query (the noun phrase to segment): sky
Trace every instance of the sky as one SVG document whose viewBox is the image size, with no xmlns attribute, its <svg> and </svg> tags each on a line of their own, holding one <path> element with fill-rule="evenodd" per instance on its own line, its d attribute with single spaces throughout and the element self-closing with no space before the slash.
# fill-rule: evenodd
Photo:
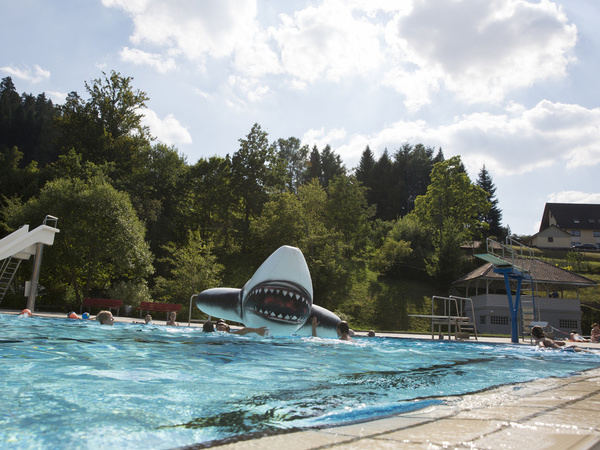
<svg viewBox="0 0 600 450">
<path fill-rule="evenodd" d="M 294 136 L 310 147 L 330 145 L 350 171 L 356 168 L 367 144 L 378 158 L 386 149 L 391 156 L 405 143 L 442 149 L 445 158 L 460 155 L 473 182 L 484 165 L 494 181 L 503 225 L 519 236 L 538 233 L 545 202 L 600 203 L 600 30 L 600 2 L 593 0 L 201 0 L 0 0 L 0 79 L 10 75 L 18 93 L 45 94 L 59 105 L 72 90 L 87 98 L 85 84 L 113 71 L 133 78 L 132 85 L 149 96 L 143 119 L 159 141 L 177 148 L 192 165 L 202 158 L 235 153 L 256 122 L 267 132 L 270 141 Z"/>
</svg>

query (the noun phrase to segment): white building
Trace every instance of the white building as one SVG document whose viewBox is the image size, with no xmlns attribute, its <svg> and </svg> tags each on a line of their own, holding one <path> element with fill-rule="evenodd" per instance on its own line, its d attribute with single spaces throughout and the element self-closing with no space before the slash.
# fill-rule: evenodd
<svg viewBox="0 0 600 450">
<path fill-rule="evenodd" d="M 574 329 L 583 334 L 589 334 L 589 330 L 581 330 L 581 308 L 578 289 L 596 286 L 596 282 L 579 275 L 534 258 L 531 271 L 534 297 L 532 295 L 532 283 L 524 278 L 521 291 L 521 299 L 522 305 L 534 303 L 537 314 L 536 320 L 546 322 L 554 329 L 556 338 L 566 337 Z M 511 317 L 505 284 L 504 275 L 494 272 L 493 264 L 487 263 L 454 282 L 453 286 L 460 296 L 472 298 L 476 325 L 478 333 L 487 334 L 511 334 Z M 511 283 L 511 290 L 513 301 L 516 295 L 516 283 Z M 529 324 L 523 323 L 521 329 L 526 328 Z M 569 298 L 565 297 L 565 291 L 568 291 Z"/>
</svg>

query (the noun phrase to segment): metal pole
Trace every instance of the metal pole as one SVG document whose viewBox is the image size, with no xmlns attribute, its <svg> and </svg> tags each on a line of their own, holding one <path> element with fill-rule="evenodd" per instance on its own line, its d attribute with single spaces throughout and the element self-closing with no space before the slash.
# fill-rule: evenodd
<svg viewBox="0 0 600 450">
<path fill-rule="evenodd" d="M 191 326 L 192 307 L 193 307 L 192 303 L 194 298 L 198 295 L 196 294 L 195 294 L 190 297 L 189 313 L 188 322 L 188 327 Z"/>
</svg>

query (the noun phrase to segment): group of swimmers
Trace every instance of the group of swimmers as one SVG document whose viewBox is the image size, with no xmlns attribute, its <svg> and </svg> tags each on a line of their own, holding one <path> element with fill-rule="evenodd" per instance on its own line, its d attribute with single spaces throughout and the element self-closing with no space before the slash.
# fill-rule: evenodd
<svg viewBox="0 0 600 450">
<path fill-rule="evenodd" d="M 218 319 L 215 324 L 211 320 L 207 320 L 203 325 L 203 332 L 214 332 L 216 331 L 242 335 L 253 333 L 263 336 L 268 335 L 268 327 L 262 327 L 257 328 L 249 327 L 245 327 L 231 331 L 231 327 L 222 319 Z M 96 320 L 102 325 L 113 325 L 115 321 L 111 311 L 103 310 L 98 313 L 95 318 L 91 317 L 86 312 L 82 317 L 83 319 Z M 337 326 L 337 334 L 340 340 L 352 340 L 353 332 L 346 321 L 340 321 Z M 178 326 L 176 319 L 176 312 L 171 312 L 165 325 L 172 326 Z M 319 324 L 317 318 L 313 316 L 312 321 L 312 336 L 317 337 L 317 328 Z M 144 317 L 144 322 L 132 322 L 136 324 L 153 324 L 152 316 L 149 314 Z M 32 316 L 31 310 L 26 309 L 21 312 L 21 315 Z M 68 314 L 68 318 L 78 319 L 76 313 L 72 312 Z M 375 337 L 375 332 L 371 329 L 368 333 L 368 337 Z"/>
</svg>

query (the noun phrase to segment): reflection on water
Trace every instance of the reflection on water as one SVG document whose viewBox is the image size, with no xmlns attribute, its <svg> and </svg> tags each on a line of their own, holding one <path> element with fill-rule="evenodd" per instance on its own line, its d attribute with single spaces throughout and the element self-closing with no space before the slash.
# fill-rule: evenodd
<svg viewBox="0 0 600 450">
<path fill-rule="evenodd" d="M 352 342 L 307 338 L 266 338 L 215 333 L 207 335 L 197 328 L 115 323 L 113 327 L 101 326 L 96 322 L 65 319 L 25 318 L 0 314 L 0 375 L 2 382 L 0 442 L 18 447 L 77 447 L 106 448 L 169 448 L 216 440 L 239 435 L 348 423 L 420 408 L 441 402 L 440 397 L 478 391 L 496 385 L 530 380 L 540 376 L 563 376 L 600 365 L 600 355 L 538 351 L 535 347 L 405 339 L 359 338 Z"/>
</svg>

